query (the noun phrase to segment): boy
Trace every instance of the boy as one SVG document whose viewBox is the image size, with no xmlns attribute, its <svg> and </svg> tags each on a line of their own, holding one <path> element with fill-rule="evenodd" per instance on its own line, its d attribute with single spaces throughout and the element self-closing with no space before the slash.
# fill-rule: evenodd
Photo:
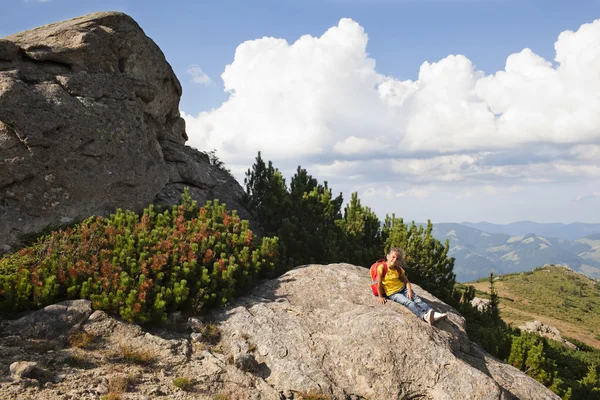
<svg viewBox="0 0 600 400">
<path fill-rule="evenodd" d="M 392 300 L 407 307 L 411 312 L 431 325 L 435 322 L 446 318 L 448 314 L 435 312 L 431 307 L 420 299 L 414 292 L 402 266 L 405 265 L 405 252 L 400 248 L 392 248 L 386 256 L 386 262 L 388 269 L 387 273 L 383 276 L 384 267 L 383 262 L 377 267 L 378 301 L 381 304 L 385 304 L 388 299 Z"/>
</svg>

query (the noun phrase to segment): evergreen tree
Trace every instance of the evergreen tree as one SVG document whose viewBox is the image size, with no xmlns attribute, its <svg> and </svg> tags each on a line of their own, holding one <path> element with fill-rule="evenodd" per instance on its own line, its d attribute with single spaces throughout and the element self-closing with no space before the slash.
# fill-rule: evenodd
<svg viewBox="0 0 600 400">
<path fill-rule="evenodd" d="M 337 222 L 345 237 L 344 250 L 340 261 L 345 261 L 357 265 L 368 266 L 379 257 L 383 254 L 383 242 L 381 232 L 380 222 L 375 213 L 368 207 L 362 206 L 357 193 L 353 193 L 350 201 L 344 210 L 344 217 Z"/>
<path fill-rule="evenodd" d="M 250 211 L 254 213 L 265 232 L 266 236 L 275 236 L 281 226 L 282 220 L 288 212 L 290 202 L 286 187 L 285 180 L 281 174 L 273 165 L 270 160 L 266 165 L 259 151 L 256 160 L 251 169 L 246 172 L 246 176 L 244 182 L 246 191 L 242 198 L 243 202 Z"/>
<path fill-rule="evenodd" d="M 600 375 L 596 364 L 590 364 L 588 368 L 588 372 L 585 377 L 578 381 L 579 387 L 576 392 L 577 398 L 593 400 L 600 400 Z"/>
<path fill-rule="evenodd" d="M 488 311 L 490 315 L 494 321 L 500 321 L 499 304 L 499 297 L 494 285 L 494 275 L 491 271 L 489 280 L 490 288 L 490 301 Z"/>
<path fill-rule="evenodd" d="M 290 263 L 326 263 L 335 262 L 339 256 L 341 238 L 340 231 L 335 221 L 341 218 L 341 207 L 343 200 L 341 192 L 335 199 L 326 181 L 322 186 L 299 166 L 297 171 L 291 181 L 290 206 L 285 228 L 281 233 Z"/>
</svg>

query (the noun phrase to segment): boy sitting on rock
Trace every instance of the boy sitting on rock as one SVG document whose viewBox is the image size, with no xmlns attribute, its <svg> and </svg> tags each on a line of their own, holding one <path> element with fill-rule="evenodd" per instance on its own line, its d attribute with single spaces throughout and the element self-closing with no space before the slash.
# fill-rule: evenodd
<svg viewBox="0 0 600 400">
<path fill-rule="evenodd" d="M 405 252 L 400 248 L 392 248 L 386 256 L 386 261 L 380 263 L 376 266 L 377 270 L 378 300 L 379 304 L 385 304 L 388 299 L 392 300 L 405 306 L 418 317 L 432 325 L 433 323 L 446 318 L 448 314 L 435 312 L 431 307 L 420 299 L 414 292 L 402 266 L 405 265 Z M 387 272 L 385 271 L 387 264 Z"/>
</svg>

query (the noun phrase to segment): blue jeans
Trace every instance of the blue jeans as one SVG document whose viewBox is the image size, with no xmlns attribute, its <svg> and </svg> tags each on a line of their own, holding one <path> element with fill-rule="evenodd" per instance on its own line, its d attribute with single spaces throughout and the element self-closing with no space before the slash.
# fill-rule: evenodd
<svg viewBox="0 0 600 400">
<path fill-rule="evenodd" d="M 389 299 L 405 306 L 414 314 L 418 317 L 422 319 L 425 314 L 431 309 L 429 305 L 422 301 L 418 295 L 413 291 L 413 300 L 409 300 L 407 293 L 407 285 L 403 289 L 386 297 Z"/>
</svg>

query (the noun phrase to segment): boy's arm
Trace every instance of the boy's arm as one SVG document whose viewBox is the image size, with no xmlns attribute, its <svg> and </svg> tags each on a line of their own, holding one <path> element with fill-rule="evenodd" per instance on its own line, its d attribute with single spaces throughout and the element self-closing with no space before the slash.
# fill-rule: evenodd
<svg viewBox="0 0 600 400">
<path fill-rule="evenodd" d="M 383 277 L 383 268 L 378 267 L 377 271 L 378 289 L 378 301 L 381 305 L 382 304 L 386 303 L 387 300 L 384 296 L 385 291 L 382 283 Z"/>
<path fill-rule="evenodd" d="M 405 273 L 404 273 L 400 275 L 400 279 L 404 282 L 407 288 L 407 294 L 409 299 L 412 300 L 413 300 L 414 296 L 411 284 L 407 277 Z"/>
</svg>

